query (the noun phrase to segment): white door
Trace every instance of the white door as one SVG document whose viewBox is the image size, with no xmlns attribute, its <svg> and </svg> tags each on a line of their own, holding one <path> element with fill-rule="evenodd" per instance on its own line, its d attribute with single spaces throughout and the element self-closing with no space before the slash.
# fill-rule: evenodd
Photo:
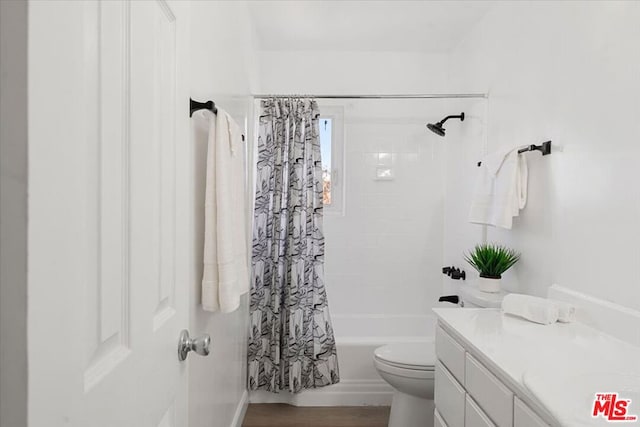
<svg viewBox="0 0 640 427">
<path fill-rule="evenodd" d="M 188 1 L 141 0 L 129 2 L 108 0 L 100 1 L 29 1 L 29 16 L 29 427 L 186 427 L 186 365 L 177 358 L 178 333 L 188 325 L 188 262 L 190 255 L 189 191 L 189 126 L 187 82 L 188 44 Z"/>
</svg>

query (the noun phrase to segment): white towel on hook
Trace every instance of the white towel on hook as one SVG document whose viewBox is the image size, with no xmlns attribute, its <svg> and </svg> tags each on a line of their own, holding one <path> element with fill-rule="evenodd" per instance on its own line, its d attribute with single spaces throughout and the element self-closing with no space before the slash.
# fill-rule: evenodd
<svg viewBox="0 0 640 427">
<path fill-rule="evenodd" d="M 511 229 L 513 218 L 519 215 L 519 211 L 525 207 L 527 199 L 528 171 L 526 157 L 518 153 L 519 148 L 504 148 L 494 153 L 486 156 L 481 163 L 475 194 L 471 206 L 469 221 L 473 223 L 484 224 Z"/>
<path fill-rule="evenodd" d="M 232 312 L 240 306 L 240 296 L 249 290 L 249 277 L 246 224 L 245 159 L 245 150 L 240 127 L 224 110 L 218 109 L 217 116 L 208 112 L 209 126 L 206 177 L 205 214 L 204 263 L 202 286 L 202 305 L 204 310 L 213 311 Z"/>
</svg>

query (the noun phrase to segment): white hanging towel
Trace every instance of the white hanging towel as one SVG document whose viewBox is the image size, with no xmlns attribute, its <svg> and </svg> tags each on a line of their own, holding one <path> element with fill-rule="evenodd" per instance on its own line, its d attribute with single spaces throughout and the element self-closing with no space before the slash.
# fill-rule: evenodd
<svg viewBox="0 0 640 427">
<path fill-rule="evenodd" d="M 209 128 L 206 179 L 205 212 L 204 264 L 202 284 L 202 305 L 204 310 L 211 311 L 231 312 L 239 308 L 241 295 L 249 290 L 249 276 L 246 225 L 245 178 L 245 150 L 240 127 L 225 111 L 218 109 L 217 115 L 206 113 L 209 117 Z"/>
<path fill-rule="evenodd" d="M 519 211 L 525 207 L 527 199 L 528 171 L 525 156 L 518 154 L 518 148 L 505 148 L 495 153 L 486 156 L 482 161 L 475 193 L 471 206 L 469 221 L 473 223 L 484 224 L 511 229 L 513 218 L 519 215 Z"/>
</svg>

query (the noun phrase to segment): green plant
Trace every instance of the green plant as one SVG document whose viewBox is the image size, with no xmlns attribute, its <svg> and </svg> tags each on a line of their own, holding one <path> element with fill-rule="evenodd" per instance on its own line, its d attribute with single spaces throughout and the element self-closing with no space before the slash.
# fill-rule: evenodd
<svg viewBox="0 0 640 427">
<path fill-rule="evenodd" d="M 473 268 L 477 270 L 481 277 L 496 279 L 500 279 L 502 274 L 514 265 L 520 258 L 520 253 L 501 245 L 493 244 L 479 244 L 469 253 L 464 255 L 465 259 Z"/>
</svg>

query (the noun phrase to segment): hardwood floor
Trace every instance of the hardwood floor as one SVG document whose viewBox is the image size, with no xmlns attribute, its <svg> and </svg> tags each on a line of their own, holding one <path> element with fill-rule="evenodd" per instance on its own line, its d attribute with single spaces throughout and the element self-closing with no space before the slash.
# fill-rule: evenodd
<svg viewBox="0 0 640 427">
<path fill-rule="evenodd" d="M 389 412 L 389 407 L 375 407 L 371 406 L 357 407 L 298 407 L 282 404 L 250 404 L 243 423 L 243 427 L 387 427 Z"/>
</svg>

